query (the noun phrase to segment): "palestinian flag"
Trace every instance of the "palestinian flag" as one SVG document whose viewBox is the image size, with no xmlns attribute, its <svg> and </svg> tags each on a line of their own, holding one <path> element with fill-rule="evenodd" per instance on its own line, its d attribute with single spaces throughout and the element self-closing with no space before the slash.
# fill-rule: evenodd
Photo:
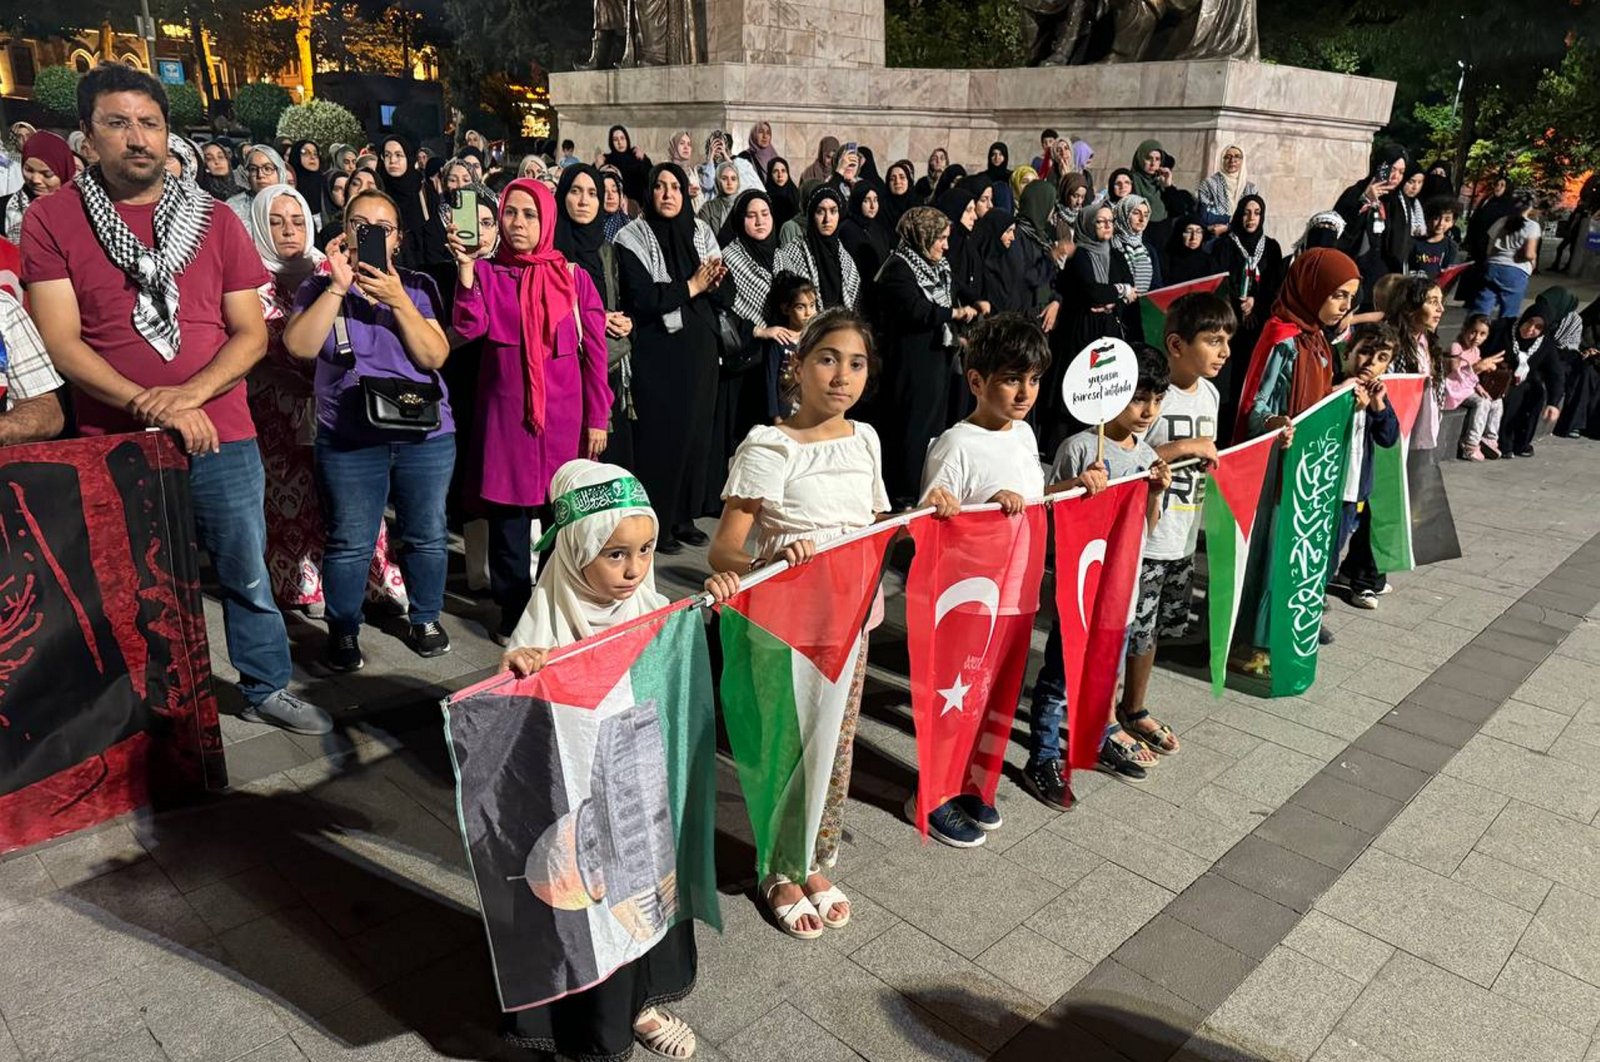
<svg viewBox="0 0 1600 1062">
<path fill-rule="evenodd" d="M 1278 697 L 1300 695 L 1314 683 L 1327 580 L 1332 567 L 1342 513 L 1354 403 L 1354 390 L 1344 386 L 1294 418 L 1294 442 L 1284 450 L 1279 504 L 1275 517 L 1269 585 L 1269 650 L 1271 657 L 1271 696 Z"/>
<path fill-rule="evenodd" d="M 526 1009 L 590 987 L 651 950 L 673 926 L 691 917 L 720 927 L 713 865 L 715 731 L 711 674 L 702 613 L 680 606 L 662 610 L 565 648 L 536 675 L 521 681 L 506 673 L 455 695 L 443 704 L 446 738 L 456 778 L 458 817 L 487 932 L 502 1010 Z"/>
<path fill-rule="evenodd" d="M 864 644 L 864 628 L 879 585 L 886 551 L 900 524 L 884 524 L 820 548 L 811 563 L 777 571 L 724 602 L 719 608 L 723 666 L 720 689 L 723 718 L 753 830 L 760 876 L 778 872 L 800 881 L 805 878 L 816 843 L 850 691 Z"/>
<path fill-rule="evenodd" d="M 1183 283 L 1152 290 L 1138 300 L 1146 343 L 1159 346 L 1164 333 L 1166 317 L 1172 304 L 1178 299 L 1189 294 L 1214 292 L 1227 278 L 1227 273 L 1219 273 L 1214 275 Z"/>
<path fill-rule="evenodd" d="M 1240 608 L 1252 534 L 1271 457 L 1278 436 L 1275 432 L 1219 452 L 1219 463 L 1208 473 L 1203 512 L 1209 575 L 1208 605 L 1211 679 L 1214 696 L 1220 697 L 1225 687 L 1226 664 Z"/>
<path fill-rule="evenodd" d="M 1371 544 L 1374 559 L 1380 571 L 1410 571 L 1416 566 L 1412 538 L 1412 518 L 1407 468 L 1412 432 L 1420 410 L 1427 378 L 1421 374 L 1385 375 L 1383 380 L 1389 401 L 1393 406 L 1400 428 L 1400 440 L 1394 447 L 1376 447 L 1373 457 L 1373 487 L 1367 502 L 1371 513 Z"/>
</svg>

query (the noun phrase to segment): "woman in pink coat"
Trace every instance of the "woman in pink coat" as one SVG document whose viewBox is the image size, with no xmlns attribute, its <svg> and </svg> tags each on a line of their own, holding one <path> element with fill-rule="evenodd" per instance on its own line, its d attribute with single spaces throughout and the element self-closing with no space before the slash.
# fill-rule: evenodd
<svg viewBox="0 0 1600 1062">
<path fill-rule="evenodd" d="M 476 498 L 488 519 L 491 593 L 501 612 L 496 640 L 504 645 L 531 596 L 531 524 L 534 517 L 550 523 L 548 487 L 559 466 L 578 457 L 598 459 L 605 448 L 612 395 L 608 384 L 605 305 L 591 278 L 553 249 L 557 212 L 552 192 L 538 180 L 517 179 L 501 195 L 499 246 L 491 259 L 478 261 L 453 233 L 449 239 L 459 272 L 452 326 L 465 340 L 484 339 L 468 483 L 469 498 Z"/>
</svg>

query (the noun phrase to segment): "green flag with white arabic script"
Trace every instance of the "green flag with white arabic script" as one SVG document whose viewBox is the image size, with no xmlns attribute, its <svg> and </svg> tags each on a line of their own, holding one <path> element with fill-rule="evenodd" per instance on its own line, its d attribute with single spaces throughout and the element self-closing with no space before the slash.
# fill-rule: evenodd
<svg viewBox="0 0 1600 1062">
<path fill-rule="evenodd" d="M 1279 506 L 1275 518 L 1270 594 L 1271 691 L 1274 697 L 1298 695 L 1310 687 L 1315 678 L 1326 583 L 1337 549 L 1354 406 L 1353 391 L 1342 388 L 1294 419 L 1293 445 L 1286 448 L 1283 459 Z"/>
</svg>

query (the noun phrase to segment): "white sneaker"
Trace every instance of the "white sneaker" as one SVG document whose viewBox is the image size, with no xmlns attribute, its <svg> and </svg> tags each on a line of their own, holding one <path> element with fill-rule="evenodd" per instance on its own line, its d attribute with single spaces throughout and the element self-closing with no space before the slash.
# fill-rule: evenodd
<svg viewBox="0 0 1600 1062">
<path fill-rule="evenodd" d="M 1350 600 L 1351 605 L 1356 608 L 1366 610 L 1375 610 L 1378 606 L 1376 592 L 1369 590 L 1363 590 L 1354 594 Z"/>
</svg>

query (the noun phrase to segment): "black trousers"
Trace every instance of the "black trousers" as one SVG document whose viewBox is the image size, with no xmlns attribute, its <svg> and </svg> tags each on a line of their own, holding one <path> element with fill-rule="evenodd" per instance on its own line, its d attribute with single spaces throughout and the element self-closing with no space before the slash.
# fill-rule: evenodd
<svg viewBox="0 0 1600 1062">
<path fill-rule="evenodd" d="M 1341 534 L 1348 540 L 1348 547 L 1338 572 L 1348 580 L 1352 597 L 1365 589 L 1377 593 L 1387 582 L 1385 574 L 1379 571 L 1373 554 L 1371 540 L 1371 508 L 1363 504 L 1346 502 L 1344 506 L 1344 521 Z"/>
<path fill-rule="evenodd" d="M 500 633 L 509 635 L 525 610 L 532 593 L 531 557 L 532 545 L 531 523 L 536 517 L 546 524 L 551 518 L 550 506 L 524 507 L 485 503 L 489 529 L 488 552 L 491 597 L 500 608 Z"/>
</svg>

